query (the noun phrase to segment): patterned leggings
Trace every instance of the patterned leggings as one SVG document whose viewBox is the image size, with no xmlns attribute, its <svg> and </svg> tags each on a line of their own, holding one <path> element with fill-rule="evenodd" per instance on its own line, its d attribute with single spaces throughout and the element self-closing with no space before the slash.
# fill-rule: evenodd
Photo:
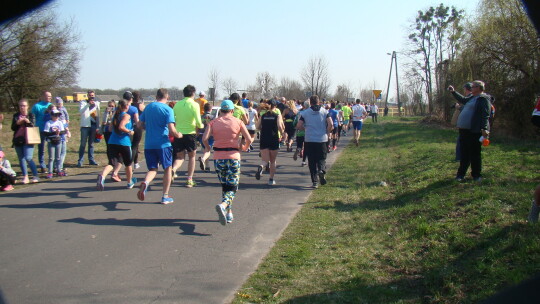
<svg viewBox="0 0 540 304">
<path fill-rule="evenodd" d="M 215 170 L 222 186 L 222 202 L 227 204 L 227 209 L 230 209 L 238 187 L 240 174 L 240 160 L 232 159 L 218 159 L 214 161 Z"/>
</svg>

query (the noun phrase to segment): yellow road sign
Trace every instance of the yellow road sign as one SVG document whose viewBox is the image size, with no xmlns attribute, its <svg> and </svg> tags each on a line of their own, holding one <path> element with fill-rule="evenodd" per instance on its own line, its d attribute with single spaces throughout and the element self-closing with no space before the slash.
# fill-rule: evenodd
<svg viewBox="0 0 540 304">
<path fill-rule="evenodd" d="M 374 94 L 376 99 L 378 99 L 382 97 L 380 96 L 382 91 L 383 90 L 373 90 L 373 94 Z"/>
</svg>

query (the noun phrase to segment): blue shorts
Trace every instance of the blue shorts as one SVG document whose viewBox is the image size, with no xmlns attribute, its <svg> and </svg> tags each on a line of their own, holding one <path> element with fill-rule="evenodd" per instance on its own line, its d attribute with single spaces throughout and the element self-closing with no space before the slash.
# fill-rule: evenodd
<svg viewBox="0 0 540 304">
<path fill-rule="evenodd" d="M 172 146 L 160 149 L 145 149 L 144 151 L 147 167 L 149 169 L 157 169 L 161 163 L 163 169 L 165 169 L 172 166 L 173 158 L 173 150 Z"/>
<path fill-rule="evenodd" d="M 352 121 L 353 125 L 353 128 L 356 130 L 362 130 L 363 122 L 361 121 Z"/>
</svg>

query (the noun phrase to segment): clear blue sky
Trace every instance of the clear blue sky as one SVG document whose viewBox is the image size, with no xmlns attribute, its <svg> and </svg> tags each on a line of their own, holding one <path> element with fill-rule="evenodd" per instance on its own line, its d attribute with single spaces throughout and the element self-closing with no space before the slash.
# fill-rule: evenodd
<svg viewBox="0 0 540 304">
<path fill-rule="evenodd" d="M 311 56 L 323 56 L 328 60 L 333 93 L 336 84 L 347 83 L 356 91 L 363 87 L 370 87 L 375 82 L 380 90 L 386 88 L 390 59 L 386 52 L 403 50 L 407 27 L 419 11 L 437 5 L 443 1 L 418 0 L 400 1 L 381 0 L 377 1 L 351 0 L 316 1 L 296 0 L 248 1 L 231 0 L 169 1 L 159 0 L 149 1 L 135 0 L 131 1 L 103 0 L 86 1 L 74 0 L 56 0 L 56 10 L 62 19 L 73 18 L 76 22 L 84 48 L 79 79 L 79 86 L 103 89 L 107 88 L 118 89 L 125 87 L 142 88 L 152 88 L 161 85 L 183 87 L 187 84 L 193 84 L 199 89 L 207 90 L 209 85 L 208 74 L 213 67 L 219 71 L 222 79 L 231 77 L 239 83 L 240 89 L 253 82 L 257 73 L 267 71 L 277 78 L 286 77 L 300 80 L 300 72 Z M 448 0 L 443 4 L 467 10 L 468 14 L 474 14 L 479 0 Z"/>
</svg>

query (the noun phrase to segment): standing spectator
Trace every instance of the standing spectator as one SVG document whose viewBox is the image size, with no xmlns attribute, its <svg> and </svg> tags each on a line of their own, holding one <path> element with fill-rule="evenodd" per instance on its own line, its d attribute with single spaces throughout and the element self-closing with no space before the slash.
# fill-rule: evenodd
<svg viewBox="0 0 540 304">
<path fill-rule="evenodd" d="M 195 99 L 195 103 L 196 101 L 199 105 L 200 111 L 200 115 L 203 115 L 204 113 L 204 105 L 208 102 L 205 98 L 205 92 L 203 91 L 198 92 L 199 98 Z"/>
<path fill-rule="evenodd" d="M 233 102 L 229 100 L 222 101 L 220 112 L 222 114 L 217 118 L 209 123 L 203 136 L 203 141 L 205 145 L 205 152 L 210 152 L 209 138 L 213 135 L 215 142 L 214 151 L 214 166 L 222 187 L 222 200 L 220 204 L 216 205 L 216 210 L 218 214 L 220 223 L 224 225 L 233 221 L 232 202 L 235 196 L 238 187 L 240 175 L 241 158 L 240 151 L 246 151 L 251 143 L 251 138 L 243 122 L 231 115 L 235 108 Z M 239 137 L 241 133 L 246 140 L 245 145 L 239 145 Z"/>
<path fill-rule="evenodd" d="M 81 138 L 79 150 L 79 157 L 77 165 L 79 168 L 83 166 L 84 156 L 87 142 L 88 144 L 88 156 L 89 164 L 97 166 L 98 164 L 94 158 L 94 140 L 97 132 L 99 132 L 98 126 L 100 126 L 99 121 L 100 111 L 99 102 L 95 102 L 95 92 L 91 90 L 87 92 L 88 100 L 84 101 L 80 101 L 79 108 L 79 112 L 81 116 L 80 123 L 81 129 L 80 127 Z"/>
<path fill-rule="evenodd" d="M 67 144 L 68 140 L 71 136 L 71 134 L 69 130 L 69 115 L 67 110 L 64 106 L 64 103 L 61 97 L 56 97 L 55 101 L 58 111 L 60 111 L 60 115 L 59 120 L 64 124 L 65 132 L 65 136 L 63 142 L 62 140 L 61 153 L 61 157 L 62 171 L 58 173 L 61 176 L 67 176 L 66 170 L 63 166 L 67 152 Z"/>
<path fill-rule="evenodd" d="M 196 89 L 193 85 L 187 85 L 183 90 L 184 98 L 176 103 L 173 109 L 176 126 L 176 130 L 184 136 L 174 139 L 174 152 L 176 156 L 174 163 L 173 169 L 174 175 L 183 164 L 186 152 L 187 152 L 189 158 L 188 163 L 186 187 L 191 188 L 196 185 L 193 178 L 195 168 L 196 156 L 197 129 L 203 129 L 199 106 L 193 99 Z"/>
<path fill-rule="evenodd" d="M 384 111 L 384 116 L 388 116 L 389 109 L 388 106 L 385 106 Z"/>
<path fill-rule="evenodd" d="M 61 155 L 62 140 L 63 142 L 65 139 L 65 130 L 64 125 L 59 119 L 61 112 L 54 108 L 51 112 L 51 120 L 47 121 L 44 128 L 44 132 L 46 136 L 46 140 L 48 143 L 48 150 L 49 158 L 48 171 L 47 178 L 49 179 L 53 177 L 54 168 L 56 168 L 57 174 L 61 175 L 62 170 Z"/>
<path fill-rule="evenodd" d="M 9 191 L 14 190 L 13 184 L 14 186 L 16 178 L 16 174 L 15 172 L 11 167 L 9 160 L 5 159 L 5 152 L 0 150 L 0 191 Z"/>
<path fill-rule="evenodd" d="M 372 103 L 371 106 L 371 110 L 372 122 L 378 122 L 378 106 L 374 103 Z"/>
<path fill-rule="evenodd" d="M 26 144 L 26 137 L 27 127 L 34 127 L 35 118 L 34 114 L 28 111 L 28 101 L 22 98 L 19 102 L 19 111 L 14 114 L 11 126 L 12 131 L 14 131 L 13 140 L 13 145 L 17 154 L 19 161 L 23 177 L 22 182 L 24 184 L 29 184 L 28 169 L 29 165 L 33 175 L 32 182 L 35 183 L 39 181 L 36 165 L 33 160 L 34 145 L 30 145 Z"/>
<path fill-rule="evenodd" d="M 464 98 L 471 98 L 472 96 L 472 83 L 470 82 L 466 82 L 463 87 L 464 92 L 464 96 L 455 91 L 453 87 L 451 86 L 447 89 L 449 89 L 456 100 L 461 100 Z M 458 102 L 455 106 L 455 110 L 454 114 L 452 118 L 452 124 L 456 126 L 457 126 L 457 123 L 459 115 L 460 114 L 462 109 L 462 105 Z M 458 135 L 456 145 L 456 150 L 455 148 L 456 154 L 455 161 L 460 161 L 461 157 L 460 140 L 460 136 L 458 132 Z"/>
<path fill-rule="evenodd" d="M 479 182 L 482 180 L 481 171 L 482 167 L 481 152 L 481 148 L 482 144 L 479 140 L 481 136 L 489 137 L 489 125 L 488 121 L 490 113 L 491 106 L 488 95 L 483 94 L 486 85 L 481 81 L 473 81 L 471 86 L 472 94 L 470 98 L 465 97 L 458 98 L 458 102 L 465 104 L 458 118 L 457 126 L 459 130 L 461 155 L 460 160 L 460 164 L 456 176 L 456 180 L 460 182 L 464 180 L 467 170 L 471 165 L 471 174 L 474 181 Z M 454 93 L 454 88 L 450 85 L 449 90 Z"/>
<path fill-rule="evenodd" d="M 44 159 L 45 151 L 44 147 L 45 143 L 45 135 L 43 130 L 45 125 L 45 112 L 51 104 L 52 97 L 51 93 L 47 91 L 43 91 L 39 101 L 33 106 L 31 111 L 35 118 L 36 127 L 39 127 L 40 131 L 41 142 L 38 146 L 38 159 L 39 167 L 41 168 L 41 172 L 44 173 L 46 166 Z"/>
<path fill-rule="evenodd" d="M 531 223 L 537 223 L 539 218 L 540 210 L 540 185 L 538 185 L 535 190 L 532 203 L 530 212 L 527 220 Z M 537 102 L 535 108 L 533 109 L 531 121 L 536 127 L 540 128 L 540 93 L 537 96 Z"/>
<path fill-rule="evenodd" d="M 326 158 L 328 150 L 327 145 L 329 135 L 333 128 L 333 122 L 326 109 L 322 108 L 317 95 L 310 96 L 310 108 L 302 112 L 301 116 L 297 125 L 297 129 L 305 131 L 304 153 L 307 155 L 309 168 L 313 187 L 317 188 L 319 183 L 324 186 L 327 182 L 325 175 L 326 173 Z"/>
<path fill-rule="evenodd" d="M 139 153 L 139 146 L 142 139 L 143 130 L 138 127 L 138 123 L 133 126 L 134 130 L 134 133 L 132 141 L 132 147 L 133 159 L 134 169 L 140 168 L 138 159 Z M 133 95 L 133 100 L 132 104 L 138 111 L 138 117 L 141 117 L 142 113 L 144 110 L 144 101 L 141 96 L 140 92 L 134 90 Z"/>
<path fill-rule="evenodd" d="M 156 176 L 159 165 L 160 163 L 164 170 L 163 183 L 163 195 L 161 201 L 162 204 L 169 204 L 174 202 L 173 198 L 168 196 L 172 177 L 172 169 L 173 151 L 169 137 L 169 133 L 176 138 L 181 138 L 182 134 L 177 132 L 174 125 L 175 121 L 173 110 L 169 107 L 167 102 L 169 97 L 167 89 L 160 88 L 157 92 L 156 99 L 158 100 L 146 106 L 144 111 L 140 118 L 140 127 L 146 130 L 144 155 L 145 155 L 148 171 L 143 182 L 141 182 L 137 196 L 139 200 L 143 201 L 145 200 L 148 187 Z"/>
<path fill-rule="evenodd" d="M 363 125 L 363 121 L 367 116 L 367 112 L 365 108 L 361 103 L 360 99 L 356 99 L 356 106 L 355 104 L 352 108 L 352 120 L 354 136 L 354 141 L 356 146 L 359 146 L 359 142 Z"/>
</svg>

